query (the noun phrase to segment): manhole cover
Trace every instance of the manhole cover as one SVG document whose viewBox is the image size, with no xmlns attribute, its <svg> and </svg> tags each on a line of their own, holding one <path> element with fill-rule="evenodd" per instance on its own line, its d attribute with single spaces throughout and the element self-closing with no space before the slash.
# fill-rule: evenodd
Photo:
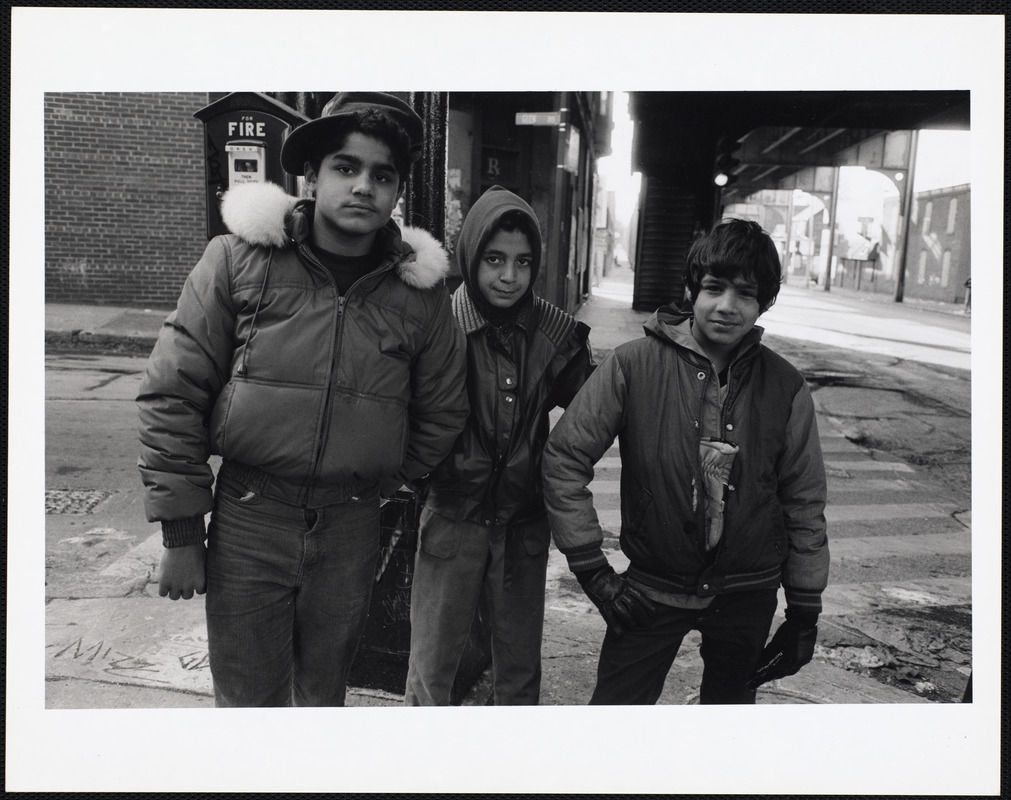
<svg viewBox="0 0 1011 800">
<path fill-rule="evenodd" d="M 112 492 L 97 490 L 47 490 L 45 494 L 45 514 L 90 514 L 97 505 L 112 494 Z"/>
</svg>

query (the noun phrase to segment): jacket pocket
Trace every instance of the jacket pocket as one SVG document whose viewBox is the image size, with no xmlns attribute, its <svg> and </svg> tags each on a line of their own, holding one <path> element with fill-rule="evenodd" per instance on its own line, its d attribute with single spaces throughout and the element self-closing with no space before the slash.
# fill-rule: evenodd
<svg viewBox="0 0 1011 800">
<path fill-rule="evenodd" d="M 645 520 L 647 512 L 653 501 L 653 496 L 651 492 L 636 481 L 629 480 L 630 489 L 622 496 L 621 509 L 622 522 L 621 527 L 622 534 L 626 535 L 634 533 L 641 529 Z"/>
<path fill-rule="evenodd" d="M 426 507 L 422 510 L 419 521 L 419 546 L 421 551 L 427 555 L 442 559 L 448 559 L 457 555 L 463 528 Z"/>
<path fill-rule="evenodd" d="M 252 490 L 242 481 L 227 472 L 227 468 L 219 470 L 217 478 L 215 493 L 218 500 L 225 500 L 240 504 L 246 507 L 257 505 L 261 502 L 261 496 Z"/>
<path fill-rule="evenodd" d="M 767 504 L 765 511 L 771 530 L 772 541 L 776 551 L 780 555 L 785 557 L 788 546 L 787 536 L 784 518 L 781 505 L 776 497 L 771 497 Z"/>
<path fill-rule="evenodd" d="M 780 563 L 786 558 L 788 545 L 787 536 L 783 514 L 778 498 L 773 495 L 751 505 L 746 509 L 734 510 L 734 516 L 727 518 L 733 540 L 733 548 L 740 558 L 750 561 L 755 565 L 766 566 L 776 563 Z"/>
<path fill-rule="evenodd" d="M 212 439 L 216 446 L 216 452 L 226 458 L 256 467 L 284 479 L 301 481 L 307 474 L 313 451 L 316 422 L 321 395 L 320 388 L 303 385 L 244 380 L 230 382 L 216 403 L 211 421 Z"/>
<path fill-rule="evenodd" d="M 337 482 L 346 481 L 352 474 L 368 479 L 394 475 L 400 467 L 406 454 L 409 432 L 406 405 L 395 399 L 342 391 L 333 392 L 320 472 L 320 480 Z"/>
</svg>

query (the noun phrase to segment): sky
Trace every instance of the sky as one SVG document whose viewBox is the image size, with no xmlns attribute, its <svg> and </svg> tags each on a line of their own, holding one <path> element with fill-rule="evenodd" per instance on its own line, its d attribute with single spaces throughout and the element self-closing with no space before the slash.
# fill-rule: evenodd
<svg viewBox="0 0 1011 800">
<path fill-rule="evenodd" d="M 638 196 L 640 179 L 638 173 L 632 174 L 630 164 L 633 128 L 633 124 L 628 114 L 628 92 L 615 92 L 613 115 L 614 126 L 612 130 L 611 141 L 612 155 L 598 159 L 598 172 L 608 190 L 615 190 L 615 213 L 617 218 L 624 223 L 628 223 L 634 210 Z"/>
<path fill-rule="evenodd" d="M 958 185 L 970 182 L 971 155 L 970 150 L 970 131 L 922 130 L 919 136 L 917 148 L 917 157 L 914 176 L 914 191 L 923 191 Z"/>
</svg>

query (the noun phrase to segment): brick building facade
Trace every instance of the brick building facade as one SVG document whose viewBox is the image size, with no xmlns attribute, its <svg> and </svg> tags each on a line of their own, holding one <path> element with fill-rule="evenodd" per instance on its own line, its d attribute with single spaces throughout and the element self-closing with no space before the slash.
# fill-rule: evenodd
<svg viewBox="0 0 1011 800">
<path fill-rule="evenodd" d="M 966 293 L 965 282 L 970 276 L 971 255 L 970 232 L 971 189 L 969 183 L 916 193 L 910 221 L 906 262 L 905 295 L 909 297 L 952 303 L 964 303 Z"/>
<path fill-rule="evenodd" d="M 202 124 L 191 115 L 209 102 L 207 93 L 163 93 L 77 92 L 46 94 L 44 102 L 45 260 L 45 297 L 48 302 L 173 307 L 185 279 L 206 246 L 205 180 Z"/>
</svg>

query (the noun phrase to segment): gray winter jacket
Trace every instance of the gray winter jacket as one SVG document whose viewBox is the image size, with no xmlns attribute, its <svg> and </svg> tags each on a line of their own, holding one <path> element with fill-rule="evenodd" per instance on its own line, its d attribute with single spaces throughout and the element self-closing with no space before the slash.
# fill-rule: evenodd
<svg viewBox="0 0 1011 800">
<path fill-rule="evenodd" d="M 662 308 L 646 323 L 646 337 L 619 346 L 594 372 L 551 433 L 543 453 L 544 496 L 555 541 L 575 572 L 603 566 L 602 533 L 588 486 L 593 477 L 593 467 L 617 436 L 621 458 L 621 549 L 630 559 L 629 577 L 657 591 L 705 596 L 728 592 L 784 586 L 789 606 L 818 613 L 828 574 L 829 558 L 825 520 L 826 482 L 812 399 L 802 376 L 790 364 L 760 343 L 761 328 L 756 327 L 745 336 L 729 369 L 726 399 L 720 408 L 718 375 L 693 339 L 686 315 Z M 740 445 L 730 475 L 723 535 L 715 550 L 707 552 L 699 445 L 704 420 L 715 419 L 722 436 Z"/>
<path fill-rule="evenodd" d="M 203 538 L 202 516 L 212 508 L 210 454 L 217 454 L 264 477 L 282 498 L 300 506 L 335 502 L 392 477 L 409 482 L 427 473 L 441 461 L 464 425 L 468 410 L 465 383 L 465 345 L 441 280 L 448 271 L 447 255 L 430 234 L 389 224 L 379 232 L 382 263 L 340 297 L 331 277 L 308 247 L 313 204 L 287 196 L 278 186 L 260 184 L 230 191 L 223 202 L 223 217 L 232 233 L 214 238 L 184 285 L 176 310 L 166 320 L 150 358 L 139 396 L 141 453 L 138 465 L 147 490 L 145 504 L 148 520 L 162 522 L 167 544 L 185 544 Z"/>
</svg>

